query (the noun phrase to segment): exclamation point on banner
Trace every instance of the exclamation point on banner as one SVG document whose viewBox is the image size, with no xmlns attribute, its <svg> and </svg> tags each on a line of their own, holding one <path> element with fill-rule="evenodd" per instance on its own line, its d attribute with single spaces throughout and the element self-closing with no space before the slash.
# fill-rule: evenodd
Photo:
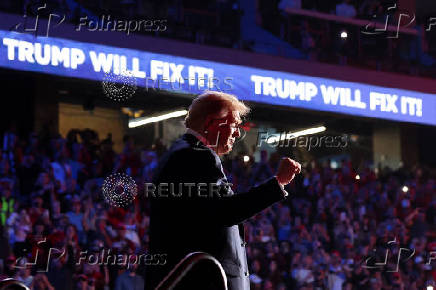
<svg viewBox="0 0 436 290">
<path fill-rule="evenodd" d="M 420 117 L 422 117 L 422 100 L 420 99 L 414 99 L 416 100 L 415 104 L 416 102 L 416 115 Z"/>
</svg>

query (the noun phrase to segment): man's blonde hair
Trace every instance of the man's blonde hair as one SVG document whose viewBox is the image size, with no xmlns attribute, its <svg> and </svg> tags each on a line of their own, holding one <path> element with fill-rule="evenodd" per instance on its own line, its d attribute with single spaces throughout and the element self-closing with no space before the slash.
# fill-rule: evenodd
<svg viewBox="0 0 436 290">
<path fill-rule="evenodd" d="M 238 100 L 236 96 L 233 95 L 215 91 L 206 91 L 206 92 L 196 97 L 193 101 L 189 108 L 189 111 L 185 119 L 185 123 L 186 127 L 198 131 L 202 130 L 208 116 L 219 118 L 224 117 L 227 112 L 238 111 L 241 117 L 242 117 L 248 114 L 250 110 L 243 102 Z"/>
</svg>

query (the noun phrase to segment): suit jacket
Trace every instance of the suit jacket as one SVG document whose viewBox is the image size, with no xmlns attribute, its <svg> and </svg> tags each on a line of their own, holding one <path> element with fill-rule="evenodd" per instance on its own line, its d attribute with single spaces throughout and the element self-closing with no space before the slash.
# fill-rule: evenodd
<svg viewBox="0 0 436 290">
<path fill-rule="evenodd" d="M 150 254 L 166 254 L 167 262 L 165 266 L 151 266 L 147 269 L 145 285 L 145 289 L 153 289 L 183 257 L 192 252 L 199 251 L 208 253 L 215 257 L 223 266 L 227 277 L 229 290 L 245 290 L 250 288 L 248 268 L 245 248 L 244 233 L 242 222 L 276 202 L 285 198 L 282 189 L 274 177 L 244 193 L 234 194 L 228 183 L 219 158 L 217 154 L 198 140 L 194 135 L 186 134 L 176 141 L 170 149 L 162 158 L 155 174 L 153 181 L 154 186 L 164 183 L 169 183 L 167 191 L 162 190 L 160 194 L 155 190 L 155 196 L 148 194 L 151 203 L 150 230 Z M 206 183 L 199 192 L 196 187 L 191 187 L 191 195 L 188 194 L 188 186 L 182 186 L 188 183 Z M 208 188 L 212 184 L 214 190 Z"/>
</svg>

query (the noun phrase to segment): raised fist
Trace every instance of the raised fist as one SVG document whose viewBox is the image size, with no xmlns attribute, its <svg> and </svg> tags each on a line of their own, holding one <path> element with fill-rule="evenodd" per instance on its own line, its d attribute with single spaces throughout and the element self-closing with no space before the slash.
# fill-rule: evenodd
<svg viewBox="0 0 436 290">
<path fill-rule="evenodd" d="M 301 164 L 289 158 L 285 157 L 280 161 L 280 162 L 276 175 L 276 177 L 279 183 L 284 186 L 291 182 L 294 179 L 295 175 L 301 172 Z"/>
</svg>

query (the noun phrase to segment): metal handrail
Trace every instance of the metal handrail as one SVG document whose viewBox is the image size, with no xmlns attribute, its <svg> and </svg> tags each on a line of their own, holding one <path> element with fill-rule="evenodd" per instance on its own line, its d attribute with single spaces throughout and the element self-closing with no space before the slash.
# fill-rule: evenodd
<svg viewBox="0 0 436 290">
<path fill-rule="evenodd" d="M 170 272 L 159 284 L 154 290 L 168 290 L 173 289 L 192 268 L 199 262 L 207 260 L 213 263 L 219 270 L 221 275 L 223 286 L 223 290 L 227 290 L 227 279 L 223 268 L 219 261 L 209 254 L 202 252 L 194 252 L 189 254 L 178 263 Z"/>
<path fill-rule="evenodd" d="M 28 287 L 20 281 L 10 278 L 8 278 L 1 281 L 0 282 L 0 290 L 11 289 L 20 289 L 15 286 L 22 287 L 23 290 L 30 290 L 30 288 Z"/>
</svg>

